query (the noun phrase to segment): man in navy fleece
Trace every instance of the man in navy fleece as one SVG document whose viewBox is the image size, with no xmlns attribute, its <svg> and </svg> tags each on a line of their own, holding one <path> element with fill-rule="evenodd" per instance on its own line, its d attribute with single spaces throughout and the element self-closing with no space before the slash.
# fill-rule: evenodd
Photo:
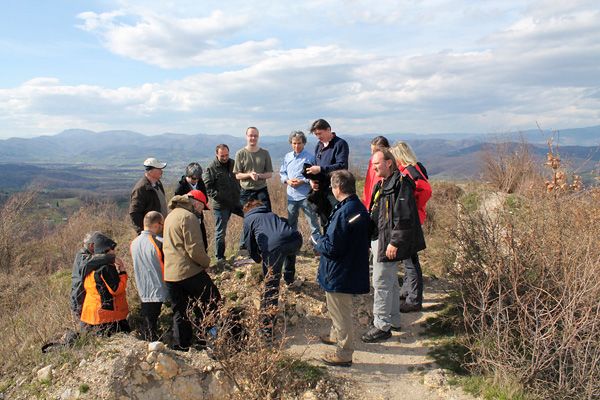
<svg viewBox="0 0 600 400">
<path fill-rule="evenodd" d="M 347 142 L 337 136 L 335 132 L 332 132 L 330 124 L 325 119 L 317 119 L 311 126 L 310 131 L 316 136 L 319 141 L 315 148 L 315 165 L 308 167 L 305 171 L 306 175 L 311 181 L 311 186 L 312 192 L 309 196 L 309 201 L 314 204 L 321 221 L 322 226 L 325 226 L 330 213 L 333 208 L 338 202 L 332 192 L 330 185 L 330 174 L 335 171 L 348 169 L 349 148 Z"/>
<path fill-rule="evenodd" d="M 279 286 L 283 264 L 285 260 L 295 262 L 295 257 L 302 245 L 302 237 L 300 233 L 289 225 L 286 220 L 269 211 L 265 205 L 259 200 L 254 199 L 247 202 L 244 207 L 244 220 L 243 241 L 252 259 L 258 263 L 262 262 L 265 285 L 262 296 L 261 303 L 262 332 L 268 340 L 272 337 L 276 314 L 275 309 L 278 305 Z"/>
</svg>

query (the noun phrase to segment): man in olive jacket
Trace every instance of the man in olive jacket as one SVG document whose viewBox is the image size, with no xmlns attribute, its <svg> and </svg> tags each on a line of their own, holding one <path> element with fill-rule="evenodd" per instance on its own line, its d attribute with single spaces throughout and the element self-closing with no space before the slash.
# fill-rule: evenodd
<svg viewBox="0 0 600 400">
<path fill-rule="evenodd" d="M 197 215 L 207 208 L 207 199 L 204 193 L 198 190 L 194 190 L 186 195 L 173 197 L 169 204 L 170 213 L 165 220 L 163 232 L 164 238 L 163 244 L 164 260 L 164 278 L 172 304 L 174 332 L 174 350 L 188 350 L 192 343 L 192 325 L 187 316 L 187 311 L 190 304 L 198 303 L 194 309 L 196 320 L 196 326 L 200 324 L 207 312 L 216 312 L 221 295 L 206 271 L 210 264 L 210 258 L 206 252 Z"/>
<path fill-rule="evenodd" d="M 240 185 L 233 172 L 234 166 L 234 161 L 229 156 L 229 147 L 225 144 L 219 144 L 216 148 L 216 158 L 207 168 L 204 174 L 204 181 L 207 189 L 207 193 L 210 198 L 210 206 L 214 210 L 215 222 L 215 251 L 217 262 L 223 262 L 225 259 L 225 242 L 227 226 L 231 214 L 235 214 L 243 218 L 243 214 L 240 202 Z"/>
</svg>

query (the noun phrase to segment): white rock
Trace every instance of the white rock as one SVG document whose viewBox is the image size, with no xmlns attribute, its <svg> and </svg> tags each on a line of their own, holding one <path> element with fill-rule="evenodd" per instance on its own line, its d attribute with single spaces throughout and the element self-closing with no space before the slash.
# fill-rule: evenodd
<svg viewBox="0 0 600 400">
<path fill-rule="evenodd" d="M 87 361 L 84 359 L 82 359 L 79 364 L 79 367 L 82 367 L 86 365 Z"/>
<path fill-rule="evenodd" d="M 157 342 L 152 342 L 148 344 L 148 352 L 160 352 L 164 351 L 166 347 L 165 347 L 164 343 L 163 343 L 159 341 L 155 341 Z"/>
<path fill-rule="evenodd" d="M 446 371 L 443 369 L 435 369 L 428 372 L 424 375 L 424 385 L 434 388 L 441 387 L 447 384 L 447 380 Z"/>
<path fill-rule="evenodd" d="M 156 362 L 154 369 L 158 375 L 165 379 L 169 379 L 177 375 L 179 368 L 177 364 L 174 359 L 167 355 L 163 353 L 159 353 L 157 357 Z"/>
<path fill-rule="evenodd" d="M 152 367 L 148 362 L 144 361 L 143 360 L 140 364 L 140 369 L 144 371 L 149 371 Z"/>
<path fill-rule="evenodd" d="M 306 310 L 304 306 L 300 303 L 296 303 L 296 308 L 295 306 L 296 312 L 296 313 L 302 316 L 306 314 Z"/>
<path fill-rule="evenodd" d="M 52 370 L 53 366 L 51 365 L 47 365 L 37 371 L 37 377 L 38 381 L 43 382 L 51 382 L 52 380 L 52 375 L 53 371 Z"/>
<path fill-rule="evenodd" d="M 77 399 L 80 397 L 80 393 L 79 389 L 74 389 L 68 388 L 70 389 L 66 389 L 62 394 L 61 393 L 60 400 L 72 400 Z"/>
<path fill-rule="evenodd" d="M 302 396 L 302 400 L 318 400 L 318 398 L 314 391 L 310 390 L 309 390 L 305 392 L 304 393 Z"/>
<path fill-rule="evenodd" d="M 233 386 L 229 380 L 226 376 L 222 370 L 217 370 L 211 377 L 210 382 L 208 386 L 208 397 L 217 399 L 226 398 L 230 397 L 233 390 Z"/>
<path fill-rule="evenodd" d="M 156 360 L 159 353 L 155 352 L 149 352 L 146 358 L 146 362 L 150 363 L 148 364 L 153 364 Z"/>
</svg>

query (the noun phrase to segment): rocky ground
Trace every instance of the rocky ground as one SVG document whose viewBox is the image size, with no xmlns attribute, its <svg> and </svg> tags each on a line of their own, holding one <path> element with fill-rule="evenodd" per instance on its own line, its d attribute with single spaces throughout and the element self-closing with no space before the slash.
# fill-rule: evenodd
<svg viewBox="0 0 600 400">
<path fill-rule="evenodd" d="M 30 373 L 17 378 L 11 388 L 3 394 L 0 388 L 0 399 L 58 398 L 63 399 L 87 398 L 92 399 L 212 399 L 229 398 L 234 388 L 216 362 L 207 357 L 206 352 L 193 349 L 186 353 L 176 352 L 166 349 L 162 343 L 152 345 L 136 339 L 134 335 L 117 335 L 73 350 L 62 350 L 48 359 L 52 364 L 39 365 Z M 305 399 L 420 399 L 472 399 L 459 389 L 448 385 L 448 374 L 437 367 L 427 355 L 431 342 L 421 334 L 423 321 L 435 314 L 446 295 L 441 280 L 426 279 L 424 312 L 403 314 L 402 331 L 396 332 L 387 342 L 376 344 L 363 344 L 359 338 L 370 322 L 372 296 L 356 296 L 356 315 L 357 347 L 352 368 L 327 367 L 326 390 L 309 390 L 298 396 Z M 328 332 L 330 324 L 324 300 L 324 294 L 316 282 L 317 259 L 307 254 L 298 258 L 297 269 L 298 283 L 293 289 L 281 288 L 280 317 L 284 351 L 317 366 L 322 366 L 319 357 L 332 348 L 318 342 L 318 335 Z M 244 265 L 233 270 L 215 271 L 213 275 L 227 303 L 253 308 L 257 308 L 260 286 L 259 267 L 254 265 Z"/>
</svg>

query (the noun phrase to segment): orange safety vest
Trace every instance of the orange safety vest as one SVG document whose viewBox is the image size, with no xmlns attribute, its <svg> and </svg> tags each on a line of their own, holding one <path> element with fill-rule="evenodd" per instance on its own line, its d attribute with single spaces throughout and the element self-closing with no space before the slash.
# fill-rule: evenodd
<svg viewBox="0 0 600 400">
<path fill-rule="evenodd" d="M 82 309 L 81 317 L 81 321 L 90 325 L 96 325 L 114 322 L 126 319 L 128 312 L 128 305 L 126 297 L 127 274 L 123 273 L 118 273 L 114 265 L 106 265 L 96 270 L 91 272 L 85 277 L 84 284 L 86 294 Z"/>
</svg>

